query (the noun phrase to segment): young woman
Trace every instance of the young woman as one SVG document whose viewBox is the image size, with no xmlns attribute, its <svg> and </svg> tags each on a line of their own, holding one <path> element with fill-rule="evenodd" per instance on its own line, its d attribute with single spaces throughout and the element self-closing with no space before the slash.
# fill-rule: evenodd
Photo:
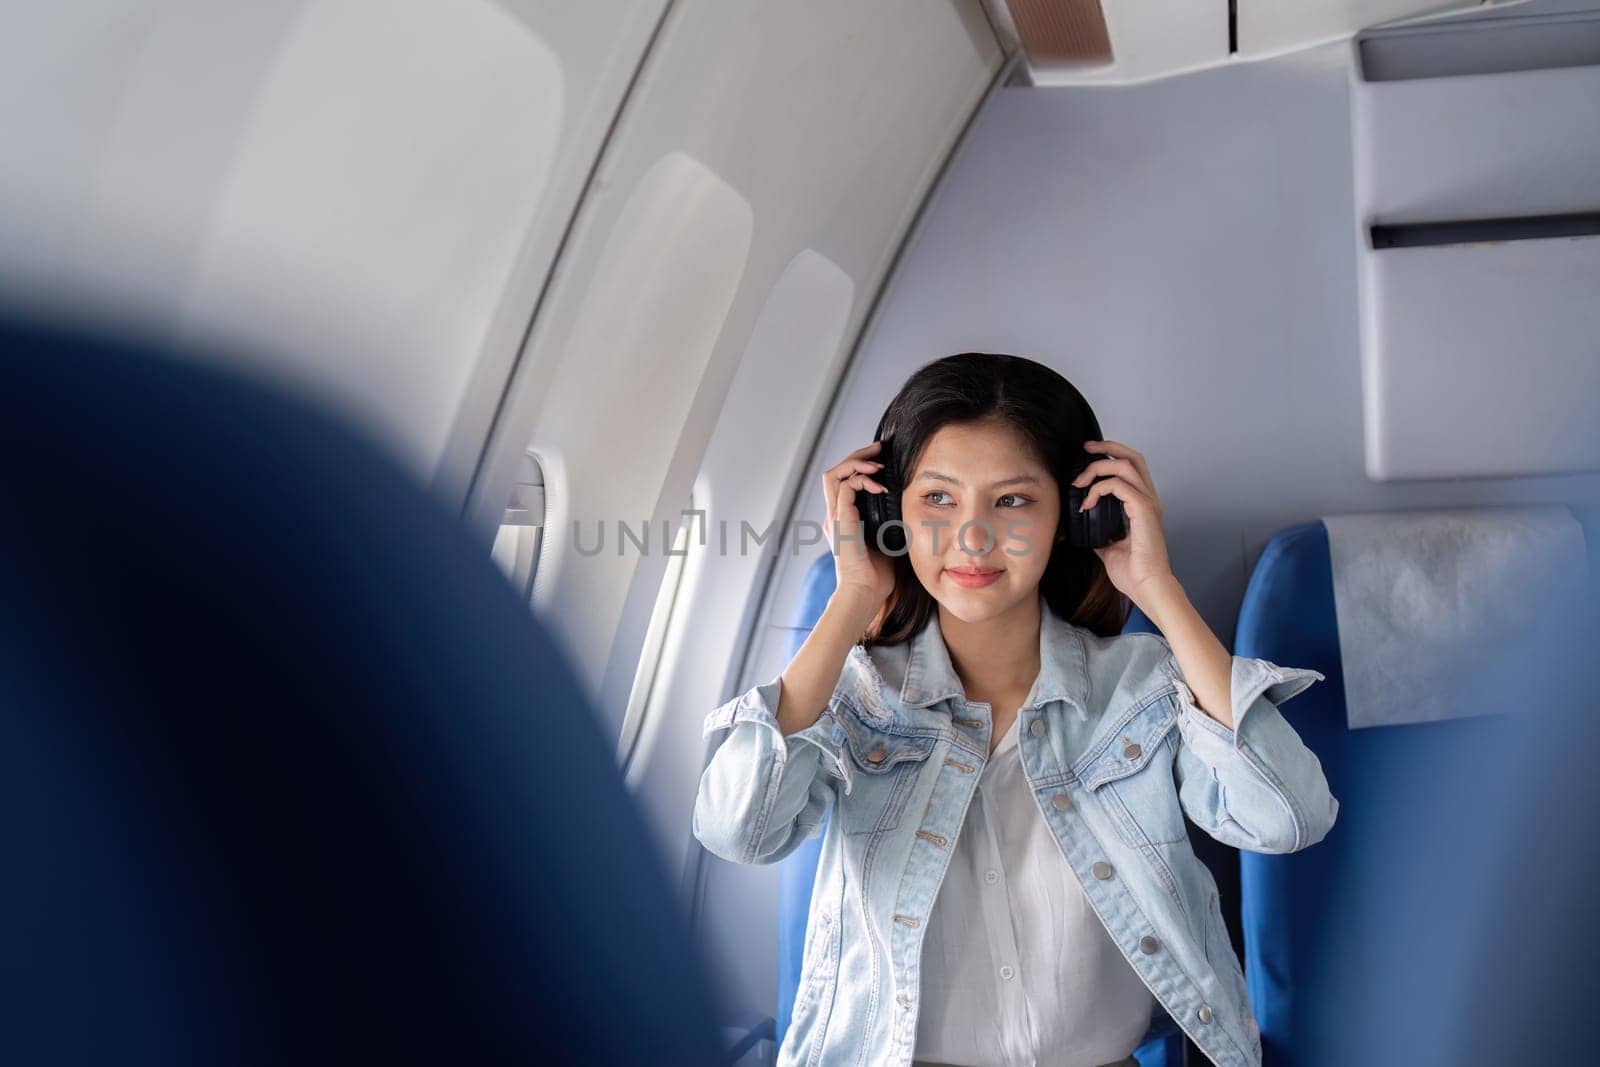
<svg viewBox="0 0 1600 1067">
<path fill-rule="evenodd" d="M 1264 852 L 1290 852 L 1322 839 L 1338 811 L 1319 765 L 1276 708 L 1323 675 L 1229 654 L 1196 612 L 1168 565 L 1160 501 L 1145 457 L 1123 443 L 1103 440 L 1087 402 L 1059 373 L 1020 357 L 966 352 L 916 371 L 884 412 L 879 441 L 856 450 L 822 476 L 838 585 L 816 626 L 783 673 L 712 712 L 705 731 L 729 730 L 702 777 L 693 818 L 696 836 L 713 853 L 738 862 L 774 862 L 827 824 L 809 914 L 801 982 L 779 1064 L 1090 1066 L 1126 1062 L 1152 1026 L 1170 1016 L 1217 1065 L 1260 1065 L 1259 1037 L 1209 873 L 1189 848 L 1185 816 L 1223 843 Z M 1101 548 L 1075 547 L 1063 510 L 1070 486 L 1089 486 L 1083 509 L 1108 493 L 1122 501 L 1128 536 Z M 894 556 L 863 545 L 856 492 L 899 493 L 907 550 Z M 1162 634 L 1121 634 L 1132 601 Z"/>
</svg>

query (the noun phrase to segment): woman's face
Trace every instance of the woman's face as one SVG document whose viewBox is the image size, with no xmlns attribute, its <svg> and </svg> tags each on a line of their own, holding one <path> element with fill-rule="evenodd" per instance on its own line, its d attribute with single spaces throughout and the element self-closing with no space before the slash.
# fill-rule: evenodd
<svg viewBox="0 0 1600 1067">
<path fill-rule="evenodd" d="M 910 473 L 901 501 L 912 569 L 933 598 L 955 617 L 971 623 L 993 618 L 1036 593 L 1047 564 L 1060 516 L 1060 488 L 1024 436 L 1003 419 L 945 425 L 930 438 Z"/>
</svg>

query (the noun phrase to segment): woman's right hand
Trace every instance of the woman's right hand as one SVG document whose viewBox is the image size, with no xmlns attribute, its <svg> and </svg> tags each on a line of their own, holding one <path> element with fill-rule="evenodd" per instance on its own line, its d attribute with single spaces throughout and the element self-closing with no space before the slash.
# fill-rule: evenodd
<svg viewBox="0 0 1600 1067">
<path fill-rule="evenodd" d="M 827 507 L 826 533 L 834 556 L 836 572 L 836 593 L 859 596 L 874 614 L 894 589 L 893 559 L 874 549 L 868 550 L 863 534 L 861 518 L 855 503 L 856 491 L 862 489 L 878 494 L 890 491 L 873 477 L 883 469 L 884 463 L 870 457 L 881 449 L 882 442 L 875 441 L 849 454 L 841 463 L 823 472 L 824 497 Z M 851 539 L 835 543 L 834 533 L 837 520 L 839 534 Z"/>
</svg>

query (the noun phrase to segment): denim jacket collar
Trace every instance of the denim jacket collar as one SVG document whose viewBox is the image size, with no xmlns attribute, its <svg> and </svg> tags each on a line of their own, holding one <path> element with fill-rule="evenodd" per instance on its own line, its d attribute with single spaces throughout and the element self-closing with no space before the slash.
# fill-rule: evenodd
<svg viewBox="0 0 1600 1067">
<path fill-rule="evenodd" d="M 1082 631 L 1052 611 L 1046 599 L 1040 595 L 1040 671 L 1032 689 L 1018 711 L 1058 701 L 1072 703 L 1081 715 L 1087 715 L 1089 700 L 1087 651 Z M 937 608 L 923 629 L 909 640 L 909 653 L 900 696 L 901 703 L 909 707 L 926 707 L 950 698 L 965 700 L 964 688 L 954 668 L 940 630 Z"/>
</svg>

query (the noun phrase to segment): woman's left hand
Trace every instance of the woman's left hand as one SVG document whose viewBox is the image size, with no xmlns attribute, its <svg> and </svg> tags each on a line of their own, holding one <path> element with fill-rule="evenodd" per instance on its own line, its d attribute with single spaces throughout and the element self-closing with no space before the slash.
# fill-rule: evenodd
<svg viewBox="0 0 1600 1067">
<path fill-rule="evenodd" d="M 1144 583 L 1172 575 L 1162 524 L 1165 509 L 1156 493 L 1145 456 L 1126 445 L 1113 441 L 1087 441 L 1085 451 L 1112 457 L 1093 460 L 1073 481 L 1073 485 L 1082 486 L 1100 477 L 1086 493 L 1084 511 L 1109 492 L 1120 500 L 1127 520 L 1128 536 L 1107 546 L 1094 549 L 1105 565 L 1109 579 L 1118 590 L 1138 604 L 1138 591 Z"/>
</svg>

